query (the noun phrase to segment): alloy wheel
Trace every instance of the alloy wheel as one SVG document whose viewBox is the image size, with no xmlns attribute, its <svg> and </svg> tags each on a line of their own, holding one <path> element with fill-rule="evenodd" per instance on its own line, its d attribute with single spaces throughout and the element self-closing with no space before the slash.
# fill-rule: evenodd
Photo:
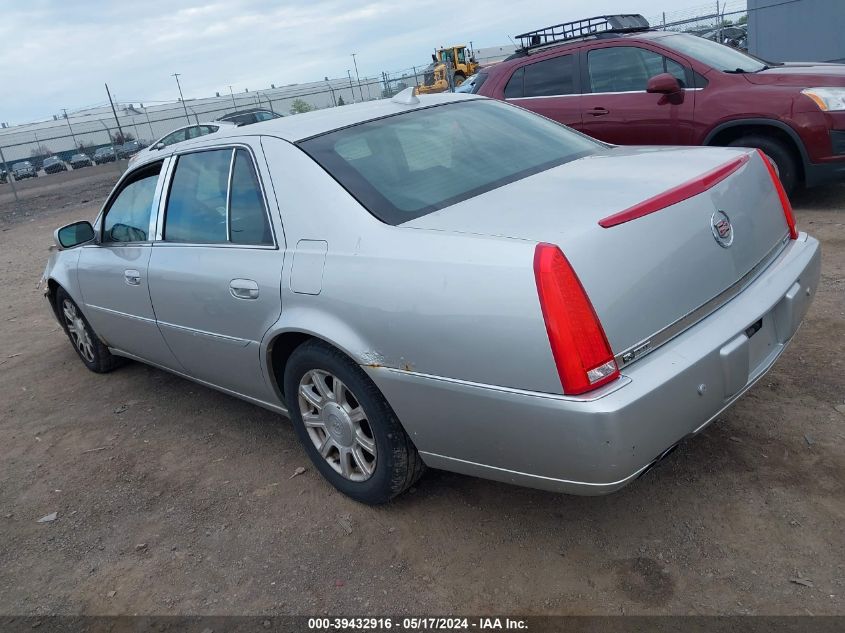
<svg viewBox="0 0 845 633">
<path fill-rule="evenodd" d="M 62 306 L 65 323 L 69 334 L 73 343 L 76 347 L 82 357 L 89 363 L 94 363 L 94 351 L 92 342 L 84 322 L 75 305 L 69 299 L 65 299 Z"/>
<path fill-rule="evenodd" d="M 307 372 L 299 382 L 298 403 L 303 422 L 309 437 L 321 456 L 337 473 L 349 480 L 358 482 L 368 480 L 375 473 L 377 454 L 376 442 L 365 411 L 355 396 L 341 380 L 327 371 L 314 369 Z"/>
</svg>

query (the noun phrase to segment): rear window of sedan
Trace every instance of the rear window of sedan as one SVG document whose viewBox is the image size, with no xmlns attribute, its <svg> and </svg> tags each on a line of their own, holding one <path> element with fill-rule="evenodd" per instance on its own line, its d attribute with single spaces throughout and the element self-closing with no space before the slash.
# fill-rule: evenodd
<svg viewBox="0 0 845 633">
<path fill-rule="evenodd" d="M 430 107 L 359 124 L 302 141 L 298 145 L 317 162 L 374 215 L 385 223 L 397 225 L 595 152 L 601 149 L 603 145 L 566 127 L 519 108 L 493 100 L 473 100 Z"/>
</svg>

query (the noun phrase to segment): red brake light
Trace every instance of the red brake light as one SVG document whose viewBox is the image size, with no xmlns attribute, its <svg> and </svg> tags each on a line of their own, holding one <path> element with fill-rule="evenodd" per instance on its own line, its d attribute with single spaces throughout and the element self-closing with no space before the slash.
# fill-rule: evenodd
<svg viewBox="0 0 845 633">
<path fill-rule="evenodd" d="M 760 156 L 769 173 L 779 197 L 789 230 L 790 238 L 794 240 L 798 238 L 798 233 L 794 214 L 789 199 L 780 179 L 772 163 L 762 150 L 756 149 Z"/>
<path fill-rule="evenodd" d="M 565 394 L 579 394 L 594 389 L 611 381 L 618 377 L 619 371 L 603 329 L 592 305 L 574 270 L 560 249 L 552 244 L 541 243 L 536 246 L 534 261 L 535 278 L 541 307 L 551 347 L 563 389 Z"/>
</svg>

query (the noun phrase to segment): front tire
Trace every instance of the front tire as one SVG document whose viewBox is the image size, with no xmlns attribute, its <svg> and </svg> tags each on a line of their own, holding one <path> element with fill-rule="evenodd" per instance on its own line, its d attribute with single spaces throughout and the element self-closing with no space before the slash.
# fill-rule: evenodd
<svg viewBox="0 0 845 633">
<path fill-rule="evenodd" d="M 794 151 L 778 139 L 763 135 L 753 134 L 744 136 L 729 143 L 730 147 L 748 147 L 761 149 L 775 164 L 780 179 L 787 194 L 792 195 L 797 189 L 799 185 L 799 166 Z"/>
<path fill-rule="evenodd" d="M 121 359 L 111 354 L 106 346 L 98 337 L 78 307 L 63 288 L 59 287 L 56 291 L 55 299 L 57 312 L 63 329 L 84 365 L 90 370 L 96 373 L 107 373 L 119 366 Z"/>
<path fill-rule="evenodd" d="M 299 346 L 289 358 L 284 375 L 284 391 L 289 413 L 300 441 L 317 469 L 339 491 L 360 502 L 370 504 L 382 504 L 408 489 L 424 472 L 423 462 L 392 409 L 370 378 L 348 357 L 323 341 L 311 340 Z"/>
</svg>

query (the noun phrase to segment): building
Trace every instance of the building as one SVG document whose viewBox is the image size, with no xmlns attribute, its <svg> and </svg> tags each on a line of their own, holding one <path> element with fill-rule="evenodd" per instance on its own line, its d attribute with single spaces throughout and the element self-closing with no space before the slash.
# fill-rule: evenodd
<svg viewBox="0 0 845 633">
<path fill-rule="evenodd" d="M 842 28 L 845 23 L 845 0 L 747 0 L 749 33 L 748 42 L 749 52 L 765 60 L 779 61 L 845 62 L 845 38 L 842 34 Z"/>
</svg>

